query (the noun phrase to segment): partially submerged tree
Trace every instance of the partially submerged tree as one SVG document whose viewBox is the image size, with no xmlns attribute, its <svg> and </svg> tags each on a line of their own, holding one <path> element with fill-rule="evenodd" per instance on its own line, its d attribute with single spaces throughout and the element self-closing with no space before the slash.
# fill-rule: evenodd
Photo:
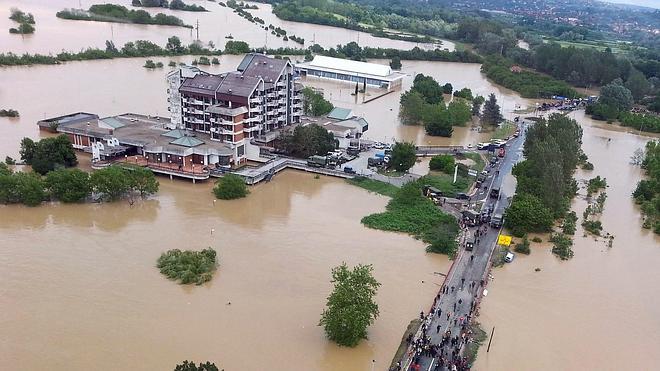
<svg viewBox="0 0 660 371">
<path fill-rule="evenodd" d="M 344 262 L 340 266 L 333 268 L 331 281 L 334 285 L 333 291 L 327 298 L 327 308 L 323 311 L 319 325 L 323 327 L 328 338 L 342 346 L 355 347 L 363 339 L 367 339 L 367 329 L 375 320 L 379 314 L 378 306 L 374 299 L 380 284 L 372 275 L 373 266 L 369 265 L 357 265 L 350 270 Z"/>
</svg>

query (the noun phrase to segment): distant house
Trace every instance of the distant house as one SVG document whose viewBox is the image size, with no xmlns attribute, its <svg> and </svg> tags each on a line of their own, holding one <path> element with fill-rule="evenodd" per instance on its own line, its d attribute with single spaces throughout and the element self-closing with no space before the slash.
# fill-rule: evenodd
<svg viewBox="0 0 660 371">
<path fill-rule="evenodd" d="M 522 72 L 522 68 L 520 66 L 514 65 L 510 67 L 510 71 L 513 73 L 520 73 Z"/>
</svg>

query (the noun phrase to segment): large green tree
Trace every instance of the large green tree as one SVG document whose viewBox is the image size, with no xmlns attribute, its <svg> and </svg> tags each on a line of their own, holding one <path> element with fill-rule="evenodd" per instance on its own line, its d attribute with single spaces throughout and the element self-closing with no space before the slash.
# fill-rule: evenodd
<svg viewBox="0 0 660 371">
<path fill-rule="evenodd" d="M 288 154 L 296 157 L 305 158 L 314 155 L 324 155 L 336 148 L 337 143 L 333 134 L 329 132 L 324 128 L 316 124 L 311 124 L 306 126 L 298 126 L 291 132 L 286 133 L 280 137 L 279 146 Z"/>
<path fill-rule="evenodd" d="M 400 108 L 399 117 L 404 125 L 415 125 L 421 122 L 427 110 L 427 105 L 422 95 L 418 91 L 409 90 L 401 95 L 400 102 Z"/>
<path fill-rule="evenodd" d="M 340 266 L 333 268 L 331 281 L 334 285 L 334 289 L 327 299 L 327 305 L 321 316 L 319 325 L 323 327 L 328 338 L 342 346 L 355 347 L 360 340 L 368 338 L 367 328 L 375 321 L 379 314 L 378 306 L 374 299 L 380 284 L 372 275 L 373 267 L 369 265 L 358 265 L 351 269 L 343 262 Z"/>
<path fill-rule="evenodd" d="M 634 99 L 630 90 L 623 85 L 619 78 L 611 83 L 606 85 L 601 88 L 600 95 L 598 101 L 599 104 L 610 107 L 620 112 L 623 111 L 628 111 L 632 106 Z"/>
<path fill-rule="evenodd" d="M 497 103 L 497 100 L 494 94 L 491 93 L 485 103 L 483 109 L 481 120 L 484 124 L 497 125 L 503 121 L 504 119 L 500 111 L 500 107 Z"/>
<path fill-rule="evenodd" d="M 308 87 L 307 87 L 302 90 L 303 100 L 303 111 L 307 114 L 313 116 L 321 116 L 326 114 L 330 112 L 334 107 L 331 102 L 330 102 L 323 97 L 323 95 L 315 91 Z"/>
<path fill-rule="evenodd" d="M 438 114 L 431 117 L 425 122 L 425 129 L 427 134 L 433 136 L 451 137 L 453 132 L 452 121 L 451 115 L 446 109 Z"/>
<path fill-rule="evenodd" d="M 650 90 L 650 85 L 644 74 L 636 69 L 632 69 L 631 73 L 626 81 L 625 86 L 628 90 L 629 89 L 635 101 L 640 101 Z"/>
<path fill-rule="evenodd" d="M 506 212 L 505 222 L 505 226 L 510 229 L 513 235 L 520 237 L 529 232 L 547 232 L 551 229 L 554 219 L 550 210 L 544 206 L 540 199 L 530 194 L 523 193 L 515 196 Z"/>
<path fill-rule="evenodd" d="M 56 137 L 46 138 L 34 143 L 30 138 L 24 138 L 21 142 L 21 147 L 20 154 L 23 161 L 32 166 L 33 170 L 43 175 L 57 167 L 69 167 L 77 165 L 78 162 L 73 148 L 69 138 L 65 135 L 60 135 Z"/>
<path fill-rule="evenodd" d="M 413 84 L 412 90 L 420 93 L 424 98 L 427 103 L 431 104 L 435 104 L 439 103 L 443 101 L 443 88 L 439 84 L 434 78 L 430 76 L 426 76 L 422 74 L 418 74 L 415 78 Z"/>
<path fill-rule="evenodd" d="M 159 183 L 154 174 L 150 169 L 143 167 L 137 167 L 137 166 L 128 170 L 128 179 L 130 188 L 135 191 L 139 192 L 142 197 L 143 197 L 157 193 L 159 189 Z"/>
<path fill-rule="evenodd" d="M 411 168 L 415 164 L 416 160 L 416 147 L 413 143 L 407 142 L 396 142 L 392 149 L 392 152 L 390 156 L 390 161 L 388 167 L 400 172 L 404 172 Z"/>
<path fill-rule="evenodd" d="M 46 176 L 45 180 L 46 186 L 54 198 L 66 203 L 77 202 L 83 201 L 91 192 L 91 187 L 89 174 L 79 169 L 60 169 L 49 172 Z"/>
<path fill-rule="evenodd" d="M 130 191 L 130 183 L 129 176 L 125 170 L 118 166 L 110 166 L 108 167 L 94 171 L 90 178 L 90 182 L 94 191 L 102 195 L 103 198 L 110 200 L 116 200 L 126 194 Z"/>
</svg>

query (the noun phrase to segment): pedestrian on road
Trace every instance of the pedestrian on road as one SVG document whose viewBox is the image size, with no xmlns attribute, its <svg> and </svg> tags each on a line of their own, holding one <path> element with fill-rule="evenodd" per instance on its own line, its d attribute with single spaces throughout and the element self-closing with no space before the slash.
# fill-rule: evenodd
<svg viewBox="0 0 660 371">
<path fill-rule="evenodd" d="M 436 334 L 438 334 L 440 330 L 441 326 L 439 323 L 436 327 Z"/>
<path fill-rule="evenodd" d="M 451 292 L 453 293 L 455 289 L 455 286 L 451 286 Z"/>
<path fill-rule="evenodd" d="M 453 309 L 455 312 L 456 308 L 456 303 L 454 303 L 453 305 Z"/>
<path fill-rule="evenodd" d="M 473 262 L 474 258 L 474 254 L 472 254 L 470 258 L 470 262 Z"/>
<path fill-rule="evenodd" d="M 463 287 L 464 286 L 465 278 L 461 278 L 461 287 Z"/>
<path fill-rule="evenodd" d="M 447 315 L 447 320 L 449 320 L 451 315 L 451 312 L 448 312 Z"/>
<path fill-rule="evenodd" d="M 422 310 L 420 313 L 420 319 L 422 319 L 423 321 L 424 317 L 424 313 Z"/>
</svg>

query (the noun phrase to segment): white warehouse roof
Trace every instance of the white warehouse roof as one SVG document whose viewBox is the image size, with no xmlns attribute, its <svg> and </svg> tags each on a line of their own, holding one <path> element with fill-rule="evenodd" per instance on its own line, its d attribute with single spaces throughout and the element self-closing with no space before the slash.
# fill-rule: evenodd
<svg viewBox="0 0 660 371">
<path fill-rule="evenodd" d="M 389 66 L 378 64 L 356 61 L 352 60 L 316 55 L 313 60 L 307 63 L 309 67 L 317 67 L 345 71 L 351 73 L 356 73 L 375 76 L 386 77 L 390 76 L 393 72 Z"/>
</svg>

